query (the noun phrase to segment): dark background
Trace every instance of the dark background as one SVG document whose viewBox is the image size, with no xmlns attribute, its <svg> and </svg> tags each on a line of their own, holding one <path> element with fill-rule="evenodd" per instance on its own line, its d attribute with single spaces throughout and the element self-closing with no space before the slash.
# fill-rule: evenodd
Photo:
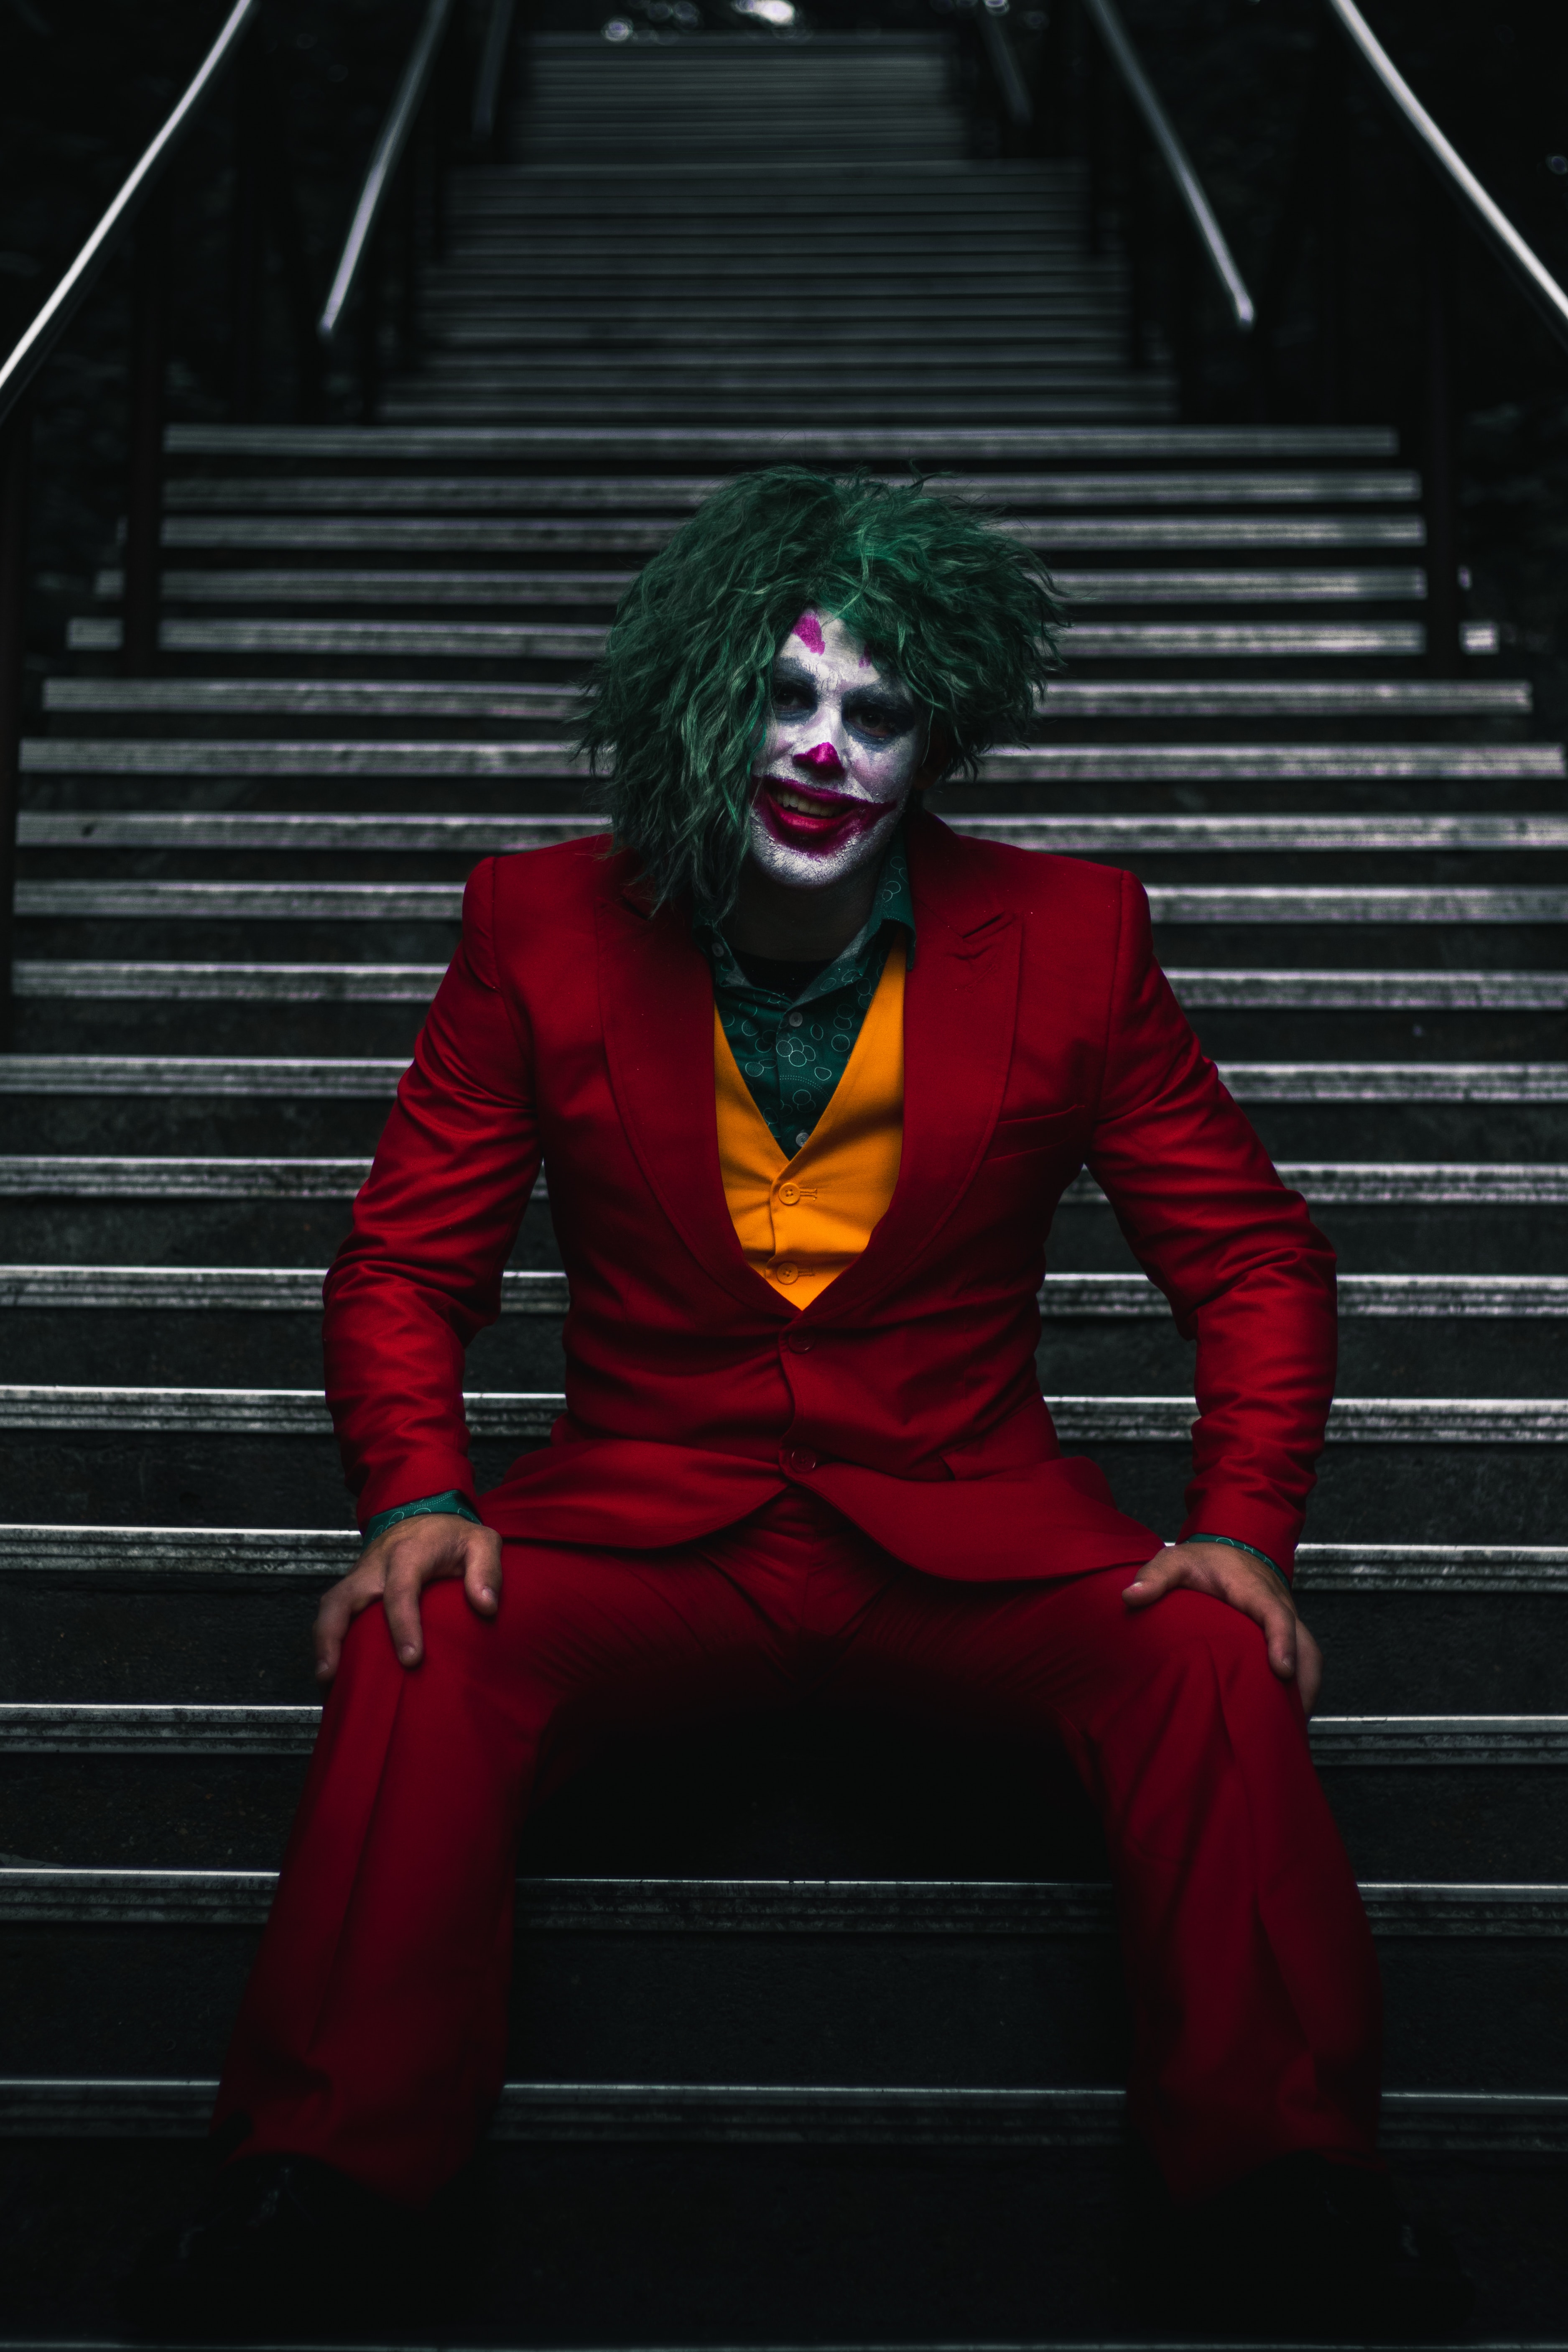
<svg viewBox="0 0 1568 2352">
<path fill-rule="evenodd" d="M 223 21 L 223 0 L 0 0 L 0 339 L 8 344 L 43 299 Z M 1535 677 L 1547 727 L 1568 726 L 1568 635 L 1560 571 L 1568 542 L 1568 362 L 1489 257 L 1465 230 L 1458 236 L 1458 398 L 1463 419 L 1463 554 L 1473 578 L 1467 609 L 1500 622 L 1507 666 Z M 1424 100 L 1553 272 L 1568 281 L 1568 12 L 1558 0 L 1368 0 L 1371 21 Z M 1124 13 L 1256 292 L 1289 182 L 1322 17 L 1316 0 L 1123 0 Z M 285 100 L 288 147 L 318 289 L 323 288 L 369 149 L 420 13 L 419 0 L 273 0 L 268 38 Z M 66 612 L 81 600 L 121 499 L 125 271 L 112 268 L 42 385 L 33 534 L 35 663 L 58 649 Z M 1420 169 L 1362 76 L 1353 72 L 1343 159 L 1348 253 L 1343 417 L 1398 423 L 1415 454 L 1421 359 L 1417 228 Z M 176 169 L 177 255 L 172 396 L 176 415 L 223 416 L 226 399 L 229 105 L 217 102 Z M 1281 327 L 1273 413 L 1285 419 L 1317 415 L 1310 239 Z M 935 25 L 953 35 L 956 58 L 975 54 L 963 0 L 814 0 L 808 16 L 819 27 Z M 1247 377 L 1217 331 L 1210 338 L 1213 396 L 1219 415 L 1248 415 Z M 286 416 L 293 396 L 280 292 L 273 290 L 267 411 Z M 1036 73 L 1051 53 L 1047 8 L 1015 0 L 1013 32 Z M 532 21 L 592 30 L 610 1 L 548 0 Z M 970 64 L 977 147 L 995 141 L 986 89 Z M 471 56 L 479 38 L 483 0 L 470 0 L 461 38 Z M 634 0 L 618 13 L 668 22 L 658 0 Z M 347 380 L 332 394 L 338 413 L 351 413 Z M 703 0 L 715 27 L 725 18 L 721 0 Z"/>
</svg>

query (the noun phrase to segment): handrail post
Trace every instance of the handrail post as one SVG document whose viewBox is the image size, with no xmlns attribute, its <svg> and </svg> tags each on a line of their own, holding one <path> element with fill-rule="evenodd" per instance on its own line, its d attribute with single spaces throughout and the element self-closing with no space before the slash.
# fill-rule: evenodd
<svg viewBox="0 0 1568 2352">
<path fill-rule="evenodd" d="M 1451 223 L 1442 194 L 1424 173 L 1420 193 L 1423 292 L 1424 426 L 1422 457 L 1426 541 L 1426 627 L 1428 668 L 1439 675 L 1451 675 L 1458 667 L 1461 653 L 1452 381 L 1452 282 L 1454 247 Z"/>
<path fill-rule="evenodd" d="M 157 654 L 167 310 L 166 237 L 168 205 L 161 194 L 148 202 L 137 232 L 132 265 L 129 478 L 122 602 L 121 669 L 128 674 L 144 673 L 154 667 Z"/>
<path fill-rule="evenodd" d="M 13 961 L 14 914 L 26 667 L 26 562 L 32 406 L 31 397 L 25 395 L 0 426 L 0 1049 L 9 1048 L 13 1039 Z"/>
</svg>

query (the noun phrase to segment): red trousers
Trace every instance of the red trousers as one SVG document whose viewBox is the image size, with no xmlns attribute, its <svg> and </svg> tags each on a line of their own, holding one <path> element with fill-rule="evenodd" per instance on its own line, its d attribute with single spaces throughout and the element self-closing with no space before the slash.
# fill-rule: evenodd
<svg viewBox="0 0 1568 2352">
<path fill-rule="evenodd" d="M 221 2086 L 216 2124 L 249 2129 L 238 2151 L 313 2155 L 410 2206 L 425 2202 L 468 2156 L 503 2079 L 517 1832 L 532 1795 L 607 1731 L 665 1725 L 716 1709 L 783 1708 L 803 1696 L 1062 1744 L 1101 1815 L 1109 1843 L 1134 2028 L 1131 2113 L 1178 2197 L 1201 2196 L 1277 2155 L 1309 2147 L 1354 2162 L 1372 2157 L 1377 2117 L 1380 2004 L 1374 1953 L 1356 1885 L 1310 1760 L 1298 1694 L 1269 1672 L 1259 1630 L 1217 1600 L 1182 1591 L 1135 1615 L 1122 1606 L 1128 1569 L 1049 1582 L 942 1582 L 907 1570 L 798 1490 L 700 1547 L 663 1554 L 508 1544 L 500 1615 L 479 1620 L 454 1582 L 426 1591 L 425 1663 L 400 1668 L 379 1610 L 352 1629 Z"/>
</svg>

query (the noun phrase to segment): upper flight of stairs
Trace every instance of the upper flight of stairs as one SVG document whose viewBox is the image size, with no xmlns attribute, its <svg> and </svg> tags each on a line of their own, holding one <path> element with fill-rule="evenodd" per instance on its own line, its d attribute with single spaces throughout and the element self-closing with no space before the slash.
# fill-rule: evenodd
<svg viewBox="0 0 1568 2352">
<path fill-rule="evenodd" d="M 1559 2215 L 1568 2142 L 1568 1550 L 1562 1504 L 1568 1222 L 1564 762 L 1478 620 L 1462 677 L 1425 672 L 1420 484 L 1391 430 L 1185 427 L 1165 372 L 1128 370 L 1121 262 L 1084 257 L 1073 166 L 969 162 L 940 46 L 910 36 L 781 43 L 734 37 L 666 43 L 538 40 L 509 167 L 471 171 L 455 192 L 452 255 L 427 284 L 422 363 L 390 387 L 380 427 L 172 429 L 159 674 L 117 676 L 119 555 L 110 547 L 26 752 L 16 1052 L 0 1061 L 4 1703 L 0 2225 L 16 2324 L 102 2330 L 113 2263 L 188 2189 L 211 2080 L 298 1790 L 313 1717 L 303 1638 L 313 1592 L 353 1556 L 352 1519 L 319 1391 L 317 1289 L 453 938 L 461 879 L 479 856 L 589 829 L 589 792 L 567 749 L 575 686 L 631 573 L 729 470 L 773 458 L 933 475 L 982 499 L 1048 559 L 1073 603 L 1066 667 L 1031 732 L 940 803 L 958 826 L 1137 870 L 1178 992 L 1278 1160 L 1331 1231 L 1345 1270 L 1342 1388 L 1300 1580 L 1330 1672 L 1314 1741 L 1379 1933 L 1389 1994 L 1388 2146 L 1481 2274 L 1483 2330 L 1546 2328 L 1568 2304 Z M 1121 2034 L 1100 1853 L 1038 1759 L 809 1718 L 639 1748 L 554 1800 L 526 1833 L 513 2082 L 498 2124 L 496 2319 L 516 2340 L 1040 2340 L 1121 2326 L 1105 2275 Z M 1040 1371 L 1060 1423 L 1155 1525 L 1179 1511 L 1192 1360 L 1083 1179 L 1053 1234 Z M 563 1282 L 541 1196 L 468 1374 L 481 1482 L 557 1410 Z M 92 2194 L 102 2242 L 64 2288 L 57 2249 Z"/>
</svg>

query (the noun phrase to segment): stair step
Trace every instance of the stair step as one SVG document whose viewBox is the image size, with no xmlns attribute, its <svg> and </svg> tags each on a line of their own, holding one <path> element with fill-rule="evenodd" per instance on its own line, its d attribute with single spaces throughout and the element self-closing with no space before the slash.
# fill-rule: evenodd
<svg viewBox="0 0 1568 2352">
<path fill-rule="evenodd" d="M 171 518 L 226 509 L 384 515 L 426 509 L 494 515 L 595 516 L 605 512 L 616 520 L 649 509 L 680 517 L 693 512 L 723 482 L 723 475 L 597 476 L 429 476 L 410 469 L 385 473 L 292 474 L 273 472 L 235 477 L 175 472 L 165 486 L 165 509 Z M 1065 471 L 1039 474 L 942 475 L 944 491 L 1007 510 L 1120 508 L 1409 505 L 1420 498 L 1420 476 L 1409 470 L 1348 468 L 1342 470 Z M 353 442 L 353 455 L 375 454 L 381 436 L 374 428 L 369 451 L 363 436 Z M 1404 524 L 1420 521 L 1413 516 L 1390 518 Z"/>
<path fill-rule="evenodd" d="M 266 1435 L 330 1436 L 332 1423 L 318 1390 L 135 1387 L 8 1383 L 0 1385 L 0 1429 L 184 1432 Z M 1330 1442 L 1429 1444 L 1562 1444 L 1568 1435 L 1568 1399 L 1341 1397 L 1331 1409 Z M 1185 1444 L 1197 1409 L 1189 1397 L 1048 1396 L 1046 1400 L 1059 1436 L 1069 1443 Z M 478 1438 L 545 1439 L 566 1405 L 559 1391 L 467 1391 L 464 1407 L 470 1433 Z"/>
<path fill-rule="evenodd" d="M 906 460 L 1004 458 L 1017 464 L 1215 459 L 1234 462 L 1397 459 L 1399 440 L 1392 428 L 1377 425 L 1063 427 L 1045 431 L 956 427 L 918 436 L 846 431 L 833 426 L 795 427 L 786 432 L 760 432 L 753 427 L 654 427 L 634 434 L 609 428 L 548 429 L 445 426 L 411 428 L 174 423 L 165 431 L 164 449 L 172 458 L 264 458 L 387 467 L 456 460 L 548 463 L 593 456 L 605 461 L 628 457 L 644 468 L 674 458 L 730 467 L 752 462 L 830 464 L 863 458 L 898 468 Z"/>
<path fill-rule="evenodd" d="M 257 678 L 60 677 L 43 681 L 46 710 L 204 716 L 238 713 L 513 720 L 574 716 L 581 699 L 570 688 L 499 682 Z M 1052 722 L 1150 717 L 1168 723 L 1217 718 L 1446 719 L 1529 715 L 1533 704 L 1528 681 L 1480 677 L 1457 681 L 1416 679 L 1057 680 L 1037 714 Z M 1485 761 L 1505 746 L 1458 743 L 1442 748 Z M 1555 747 L 1521 743 L 1525 773 Z M 1355 746 L 1282 746 L 1286 757 L 1298 749 L 1354 751 Z M 1413 753 L 1427 746 L 1394 747 Z"/>
<path fill-rule="evenodd" d="M 889 1935 L 901 1937 L 1113 1937 L 1115 1926 L 1111 1888 L 1098 1882 L 777 1881 L 521 1877 L 517 1886 L 517 1927 L 521 1935 Z M 0 1925 L 262 1926 L 278 1880 L 274 1871 L 0 1867 Z M 1363 1883 L 1361 1894 L 1374 1934 L 1422 1938 L 1568 1937 L 1568 1885 L 1419 1883 Z"/>
<path fill-rule="evenodd" d="M 627 2142 L 1005 2147 L 1110 2147 L 1121 2141 L 1123 2094 L 1116 2089 L 894 2089 L 844 2086 L 616 2085 L 517 2083 L 505 2084 L 490 2130 L 495 2139 L 550 2143 L 594 2141 Z M 218 2084 L 210 2079 L 0 2078 L 0 2136 L 10 2137 L 202 2137 L 206 2134 Z M 1393 2091 L 1383 2095 L 1383 2143 L 1392 2152 L 1559 2156 L 1568 2147 L 1568 2095 Z"/>
<path fill-rule="evenodd" d="M 52 1702 L 0 1702 L 0 1754 L 278 1755 L 309 1753 L 321 1720 L 320 1705 Z M 1568 1764 L 1568 1716 L 1484 1715 L 1313 1717 L 1309 1727 L 1318 1768 L 1436 1767 L 1556 1769 Z"/>
<path fill-rule="evenodd" d="M 81 1094 L 353 1097 L 390 1096 L 408 1063 L 402 1057 L 273 1056 L 75 1054 L 0 1054 L 0 1095 Z M 1245 1102 L 1568 1102 L 1568 1062 L 1404 1063 L 1351 1062 L 1223 1063 L 1219 1073 L 1236 1099 Z"/>
<path fill-rule="evenodd" d="M 679 526 L 679 519 L 544 518 L 320 516 L 286 520 L 274 515 L 203 515 L 168 517 L 161 530 L 163 547 L 183 551 L 373 551 L 379 554 L 538 554 L 551 551 L 649 555 L 667 544 Z M 1053 556 L 1064 551 L 1169 551 L 1419 547 L 1425 543 L 1424 525 L 1417 515 L 1281 515 L 1009 518 L 1007 535 Z M 119 574 L 104 574 L 98 593 L 120 594 L 101 583 Z"/>
<path fill-rule="evenodd" d="M 16 885 L 16 912 L 18 919 L 101 920 L 110 917 L 161 922 L 177 919 L 237 920 L 457 921 L 461 910 L 462 885 L 455 883 L 23 880 Z M 1147 894 L 1157 924 L 1559 924 L 1568 919 L 1568 889 L 1555 887 L 1272 885 L 1237 886 L 1151 885 Z"/>
<path fill-rule="evenodd" d="M 586 662 L 601 652 L 606 630 L 595 625 L 457 622 L 308 620 L 214 620 L 185 618 L 161 622 L 158 648 L 166 653 L 427 659 L 567 659 Z M 1309 623 L 1075 623 L 1068 640 L 1071 660 L 1415 659 L 1426 652 L 1425 625 L 1414 622 L 1365 620 Z M 68 648 L 81 653 L 118 652 L 121 645 L 119 619 L 85 615 L 68 623 Z M 1474 656 L 1497 653 L 1497 624 L 1476 620 L 1463 624 L 1464 650 Z"/>
<path fill-rule="evenodd" d="M 351 1200 L 369 1175 L 369 1158 L 130 1156 L 0 1154 L 0 1198 L 269 1200 Z M 1482 1207 L 1568 1205 L 1568 1164 L 1490 1162 L 1381 1162 L 1300 1163 L 1280 1160 L 1279 1174 L 1314 1207 L 1351 1205 L 1412 1207 L 1452 1204 Z M 1099 1189 L 1086 1173 L 1077 1178 L 1063 1198 L 1076 1205 L 1106 1205 Z M 548 1199 L 546 1174 L 542 1171 L 532 1197 Z"/>
<path fill-rule="evenodd" d="M 165 570 L 160 582 L 164 604 L 178 603 L 357 605 L 400 604 L 451 605 L 616 604 L 636 575 L 626 571 L 354 571 L 319 564 L 308 570 Z M 1426 572 L 1415 568 L 1342 568 L 1332 571 L 1300 567 L 1266 570 L 1056 571 L 1056 583 L 1065 596 L 1120 604 L 1290 604 L 1420 601 L 1426 595 Z M 97 573 L 94 594 L 116 602 L 123 595 L 123 572 L 109 566 Z"/>
<path fill-rule="evenodd" d="M 319 1586 L 347 1572 L 363 1546 L 353 1528 L 297 1529 L 47 1524 L 0 1524 L 0 1577 L 62 1580 L 67 1585 L 161 1584 L 170 1578 Z M 1560 1596 L 1568 1591 L 1568 1547 L 1446 1544 L 1308 1544 L 1298 1548 L 1295 1581 L 1297 1591 L 1419 1595 L 1519 1593 Z"/>
<path fill-rule="evenodd" d="M 1551 813 L 1361 815 L 1154 814 L 990 815 L 954 809 L 948 818 L 956 833 L 1029 849 L 1095 856 L 1265 852 L 1293 856 L 1379 852 L 1536 853 L 1568 849 L 1568 815 Z M 342 852 L 486 856 L 527 850 L 589 836 L 605 824 L 598 814 L 329 814 L 47 809 L 22 812 L 17 845 L 26 849 L 215 850 L 229 855 Z M 69 741 L 47 737 L 24 747 L 64 756 L 24 761 L 29 772 L 146 772 L 142 751 L 204 772 L 254 772 L 246 757 L 288 761 L 300 746 L 268 743 Z M 1136 772 L 1182 772 L 1185 763 L 1163 745 L 1006 751 L 988 755 L 988 781 L 1002 782 L 1015 768 L 1045 780 L 1080 780 L 1126 761 Z M 1563 772 L 1561 745 L 1527 745 L 1517 760 L 1511 747 L 1418 746 L 1392 748 L 1392 759 L 1439 773 L 1519 773 L 1553 782 Z M 472 745 L 336 744 L 314 747 L 353 773 L 390 759 L 468 753 Z M 571 765 L 567 746 L 535 743 L 497 746 L 500 772 L 556 775 Z M 1270 748 L 1247 746 L 1201 752 L 1202 762 L 1223 765 L 1230 751 L 1263 763 Z M 1462 754 L 1450 770 L 1444 756 L 1452 747 Z M 1332 767 L 1327 759 L 1305 762 L 1309 770 Z"/>
<path fill-rule="evenodd" d="M 106 1000 L 271 1003 L 429 1003 L 445 972 L 442 964 L 377 964 L 50 961 L 18 960 L 13 966 L 14 994 L 20 1000 L 45 1002 Z M 1190 1011 L 1215 1009 L 1347 1010 L 1376 1015 L 1393 1011 L 1528 1012 L 1568 1011 L 1568 972 L 1501 971 L 1194 970 L 1167 964 L 1166 971 L 1179 1001 Z"/>
<path fill-rule="evenodd" d="M 0 1264 L 0 1308 L 54 1311 L 91 1309 L 195 1311 L 217 1308 L 319 1313 L 325 1268 L 169 1265 Z M 1568 1318 L 1568 1276 L 1513 1275 L 1340 1274 L 1338 1286 L 1341 1315 L 1409 1318 Z M 1046 1317 L 1120 1320 L 1129 1318 L 1167 1318 L 1172 1309 L 1166 1297 L 1142 1274 L 1077 1272 L 1047 1275 L 1037 1298 Z M 570 1306 L 566 1276 L 552 1271 L 508 1269 L 501 1276 L 501 1312 L 560 1318 Z"/>
</svg>

